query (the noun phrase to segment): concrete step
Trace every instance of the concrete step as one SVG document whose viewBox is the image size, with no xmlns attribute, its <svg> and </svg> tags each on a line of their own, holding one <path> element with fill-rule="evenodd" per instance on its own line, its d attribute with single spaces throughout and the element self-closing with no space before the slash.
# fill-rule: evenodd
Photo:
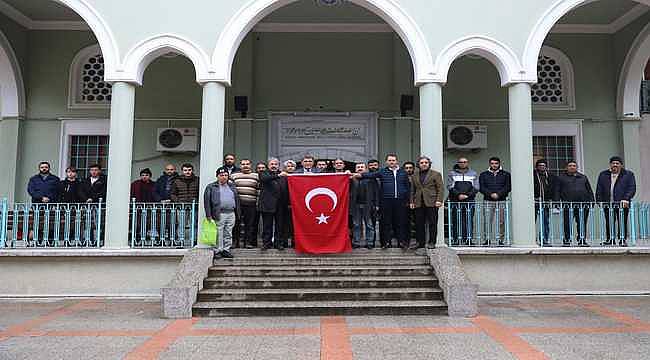
<svg viewBox="0 0 650 360">
<path fill-rule="evenodd" d="M 214 266 L 316 266 L 320 265 L 327 266 L 373 266 L 377 265 L 390 266 L 407 266 L 426 265 L 430 264 L 429 259 L 424 256 L 389 256 L 385 257 L 373 256 L 365 256 L 353 257 L 349 256 L 335 257 L 294 257 L 272 256 L 252 256 L 248 257 L 235 255 L 235 259 L 215 259 Z"/>
<path fill-rule="evenodd" d="M 300 288 L 286 289 L 265 288 L 261 289 L 204 289 L 199 292 L 197 301 L 203 302 L 246 301 L 362 301 L 381 300 L 385 301 L 394 300 L 442 300 L 442 290 L 438 288 L 337 288 L 333 289 L 325 288 Z"/>
<path fill-rule="evenodd" d="M 402 288 L 407 287 L 428 287 L 432 288 L 438 285 L 437 280 L 434 276 L 322 276 L 318 277 L 310 276 L 306 277 L 302 276 L 290 277 L 250 277 L 230 276 L 228 277 L 207 277 L 204 281 L 204 288 L 225 288 L 229 289 L 236 288 L 370 288 L 379 287 L 383 288 L 396 287 Z"/>
<path fill-rule="evenodd" d="M 209 269 L 208 277 L 222 277 L 237 276 L 248 277 L 263 276 L 267 277 L 280 276 L 301 276 L 305 277 L 310 276 L 314 277 L 331 276 L 392 276 L 429 275 L 433 275 L 433 269 L 428 265 L 415 265 L 411 266 L 401 265 L 388 266 L 384 265 L 373 265 L 361 266 L 357 265 L 341 266 L 322 265 L 310 266 L 288 266 L 284 265 L 270 266 L 234 266 L 214 266 Z"/>
<path fill-rule="evenodd" d="M 445 302 L 441 300 L 421 300 L 417 301 L 302 301 L 298 302 L 284 301 L 244 301 L 222 302 L 197 302 L 193 307 L 193 315 L 207 317 L 264 315 L 271 316 L 349 315 L 419 315 L 446 314 L 447 308 Z"/>
</svg>

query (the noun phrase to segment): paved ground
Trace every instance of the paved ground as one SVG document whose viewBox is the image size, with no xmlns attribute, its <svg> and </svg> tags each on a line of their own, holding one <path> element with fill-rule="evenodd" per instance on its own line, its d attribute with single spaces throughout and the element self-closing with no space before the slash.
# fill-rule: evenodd
<svg viewBox="0 0 650 360">
<path fill-rule="evenodd" d="M 187 320 L 164 320 L 159 318 L 159 304 L 154 302 L 85 300 L 81 301 L 21 302 L 0 302 L 0 359 L 265 359 L 517 359 L 650 359 L 650 297 L 554 297 L 550 298 L 481 298 L 481 315 L 473 319 L 456 319 L 440 316 L 394 316 L 203 318 Z"/>
</svg>

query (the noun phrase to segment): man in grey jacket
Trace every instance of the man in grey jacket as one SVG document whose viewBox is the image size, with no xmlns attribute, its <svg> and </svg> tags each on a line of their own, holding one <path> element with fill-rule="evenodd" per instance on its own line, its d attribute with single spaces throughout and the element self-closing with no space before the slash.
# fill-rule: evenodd
<svg viewBox="0 0 650 360">
<path fill-rule="evenodd" d="M 215 256 L 220 256 L 226 258 L 232 258 L 233 256 L 230 252 L 232 244 L 232 231 L 238 217 L 239 205 L 239 197 L 234 183 L 229 182 L 229 175 L 228 170 L 224 168 L 217 169 L 217 181 L 208 185 L 204 193 L 204 206 L 207 219 L 218 222 L 218 243 L 215 249 Z"/>
</svg>

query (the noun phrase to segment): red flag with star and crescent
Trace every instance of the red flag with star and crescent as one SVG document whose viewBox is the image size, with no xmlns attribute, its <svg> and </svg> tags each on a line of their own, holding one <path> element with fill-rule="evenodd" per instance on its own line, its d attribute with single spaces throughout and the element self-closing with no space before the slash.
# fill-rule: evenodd
<svg viewBox="0 0 650 360">
<path fill-rule="evenodd" d="M 289 191 L 294 231 L 295 250 L 299 253 L 322 254 L 341 253 L 351 251 L 351 246 L 349 238 L 348 220 L 349 194 L 349 174 L 306 174 L 304 175 L 292 175 L 288 177 Z"/>
</svg>

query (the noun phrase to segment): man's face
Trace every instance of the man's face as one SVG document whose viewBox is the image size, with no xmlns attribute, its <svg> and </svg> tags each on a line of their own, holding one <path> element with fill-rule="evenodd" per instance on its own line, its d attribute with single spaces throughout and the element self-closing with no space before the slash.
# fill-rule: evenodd
<svg viewBox="0 0 650 360">
<path fill-rule="evenodd" d="M 614 161 L 610 162 L 610 171 L 613 173 L 619 173 L 622 167 L 622 163 L 618 161 Z"/>
<path fill-rule="evenodd" d="M 355 172 L 358 173 L 365 173 L 367 170 L 366 164 L 362 163 L 358 163 L 360 164 L 356 164 L 355 168 Z"/>
<path fill-rule="evenodd" d="M 285 171 L 288 173 L 293 173 L 295 171 L 296 167 L 297 166 L 293 163 L 287 163 L 285 166 Z"/>
<path fill-rule="evenodd" d="M 543 163 L 541 163 L 536 165 L 536 168 L 538 172 L 546 172 L 547 170 L 547 165 Z"/>
<path fill-rule="evenodd" d="M 498 170 L 500 167 L 500 163 L 501 162 L 492 160 L 491 162 L 490 160 L 490 169 L 494 171 Z"/>
<path fill-rule="evenodd" d="M 231 167 L 234 165 L 236 160 L 234 156 L 232 155 L 227 155 L 224 160 L 225 165 Z"/>
<path fill-rule="evenodd" d="M 334 168 L 337 170 L 344 170 L 345 168 L 345 162 L 343 160 L 339 159 L 334 161 Z"/>
<path fill-rule="evenodd" d="M 256 168 L 257 172 L 260 173 L 266 171 L 266 165 L 264 164 L 258 164 Z"/>
<path fill-rule="evenodd" d="M 91 177 L 99 177 L 101 173 L 101 169 L 96 167 L 92 167 L 94 168 L 90 168 L 89 171 Z"/>
<path fill-rule="evenodd" d="M 302 160 L 302 164 L 303 168 L 307 169 L 311 169 L 313 167 L 314 163 L 314 159 L 310 158 L 305 158 Z"/>
<path fill-rule="evenodd" d="M 240 162 L 240 166 L 243 173 L 250 173 L 252 169 L 251 168 L 251 161 L 247 160 L 243 160 Z"/>
<path fill-rule="evenodd" d="M 272 171 L 277 171 L 279 168 L 279 161 L 277 160 L 270 160 L 268 164 L 268 168 Z"/>
<path fill-rule="evenodd" d="M 151 175 L 144 173 L 146 174 L 141 174 L 140 177 L 143 182 L 147 182 L 151 181 Z"/>
<path fill-rule="evenodd" d="M 461 159 L 458 159 L 457 163 L 459 167 L 459 168 L 463 169 L 467 169 L 469 165 L 469 163 L 468 159 L 464 158 L 459 158 Z"/>
<path fill-rule="evenodd" d="M 77 172 L 69 169 L 67 170 L 66 171 L 66 176 L 68 180 L 74 181 L 77 177 Z"/>
<path fill-rule="evenodd" d="M 170 164 L 165 166 L 164 173 L 169 176 L 172 176 L 176 171 L 176 169 L 174 165 L 173 165 Z"/>
<path fill-rule="evenodd" d="M 372 162 L 368 164 L 368 170 L 372 172 L 373 171 L 377 171 L 379 168 L 379 163 L 377 162 Z"/>
<path fill-rule="evenodd" d="M 188 167 L 183 167 L 182 170 L 183 176 L 186 177 L 191 177 L 193 174 L 193 169 Z"/>
<path fill-rule="evenodd" d="M 323 170 L 327 169 L 328 166 L 326 161 L 323 161 L 321 160 L 317 162 L 316 166 L 318 169 Z"/>
<path fill-rule="evenodd" d="M 421 159 L 419 162 L 419 166 L 422 172 L 423 171 L 428 171 L 430 168 L 430 164 L 429 160 L 425 159 Z"/>
<path fill-rule="evenodd" d="M 409 175 L 413 175 L 415 167 L 411 164 L 406 164 L 405 166 L 404 164 L 404 169 L 407 173 Z"/>
<path fill-rule="evenodd" d="M 386 160 L 386 165 L 391 168 L 395 168 L 397 165 L 397 161 L 398 161 L 396 157 L 394 156 L 388 156 Z"/>
<path fill-rule="evenodd" d="M 220 184 L 224 184 L 227 183 L 229 176 L 227 172 L 224 172 L 217 175 L 217 179 Z"/>
<path fill-rule="evenodd" d="M 567 164 L 567 172 L 570 174 L 575 174 L 577 171 L 577 164 L 575 163 L 571 163 Z"/>
<path fill-rule="evenodd" d="M 46 164 L 40 164 L 39 167 L 39 172 L 44 175 L 49 174 L 50 166 Z"/>
</svg>

